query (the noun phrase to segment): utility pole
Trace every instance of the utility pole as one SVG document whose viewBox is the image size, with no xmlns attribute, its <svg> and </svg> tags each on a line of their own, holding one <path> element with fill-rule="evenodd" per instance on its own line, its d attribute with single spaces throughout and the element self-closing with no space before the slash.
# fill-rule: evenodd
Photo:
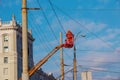
<svg viewBox="0 0 120 80">
<path fill-rule="evenodd" d="M 22 71 L 23 69 L 22 74 L 22 80 L 29 80 L 28 67 L 28 27 L 27 14 L 27 10 L 38 10 L 41 8 L 27 8 L 27 0 L 22 0 L 22 49 L 23 47 L 22 52 L 23 57 L 22 60 Z"/>
<path fill-rule="evenodd" d="M 77 80 L 77 70 L 76 63 L 77 65 L 76 60 L 76 48 L 74 44 L 74 57 L 73 62 L 74 66 L 73 69 L 74 67 L 73 72 L 73 80 Z"/>
<path fill-rule="evenodd" d="M 64 80 L 64 63 L 63 52 L 63 48 L 60 48 L 60 57 L 61 69 L 61 76 L 62 74 L 61 79 L 62 80 Z M 63 44 L 62 39 L 62 32 L 60 32 L 60 44 Z"/>
<path fill-rule="evenodd" d="M 22 80 L 29 80 L 28 69 L 28 38 L 27 40 L 28 36 L 27 31 L 28 33 L 27 25 L 28 27 L 27 22 L 27 10 L 26 5 L 27 7 L 27 1 L 26 0 L 22 0 L 22 41 L 23 53 L 22 51 L 23 58 L 22 63 L 23 63 L 22 67 L 23 66 L 22 76 Z"/>
</svg>

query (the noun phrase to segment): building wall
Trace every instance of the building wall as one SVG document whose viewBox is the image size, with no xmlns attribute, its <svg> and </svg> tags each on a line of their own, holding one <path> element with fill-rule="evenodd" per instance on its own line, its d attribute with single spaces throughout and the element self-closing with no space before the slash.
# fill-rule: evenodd
<svg viewBox="0 0 120 80">
<path fill-rule="evenodd" d="M 0 80 L 17 80 L 22 76 L 21 72 L 22 74 L 22 29 L 20 25 L 16 23 L 15 18 L 14 20 L 14 16 L 13 16 L 11 21 L 6 22 L 2 22 L 0 19 Z M 33 57 L 33 42 L 34 40 L 31 33 L 29 31 L 28 33 L 28 61 L 29 59 L 28 64 L 28 68 L 30 69 L 34 66 Z M 49 75 L 40 70 L 38 70 L 34 75 L 30 77 L 30 80 L 55 80 L 55 78 L 51 75 Z M 6 62 L 7 60 L 8 58 L 8 62 Z M 5 36 L 7 35 L 8 37 Z M 5 42 L 4 40 L 5 38 Z"/>
<path fill-rule="evenodd" d="M 15 24 L 15 22 L 13 19 L 12 21 L 6 22 L 0 22 L 1 23 L 0 28 L 0 80 L 16 80 L 21 77 L 22 69 L 22 30 L 20 26 L 21 25 Z M 31 34 L 29 34 L 28 43 L 28 48 L 29 52 L 28 50 L 29 58 L 28 58 L 29 60 L 29 64 L 28 62 L 29 69 L 34 66 L 33 59 L 33 48 L 32 43 L 33 45 L 33 40 Z M 8 40 L 9 41 L 4 41 L 4 36 L 6 36 L 7 34 L 8 38 L 7 36 Z M 6 62 L 5 64 L 4 61 L 5 56 L 8 60 L 7 64 Z M 4 50 L 5 47 L 5 52 Z M 11 73 L 12 71 L 12 75 Z"/>
<path fill-rule="evenodd" d="M 82 80 L 87 80 L 86 75 L 87 75 L 86 72 L 82 72 L 81 75 Z"/>
<path fill-rule="evenodd" d="M 84 80 L 92 80 L 92 72 L 90 71 L 85 71 L 81 73 L 81 79 Z"/>
<path fill-rule="evenodd" d="M 15 37 L 16 39 L 15 33 L 16 35 L 16 31 L 11 29 L 14 27 L 11 25 L 11 22 L 8 23 L 6 23 L 1 26 L 0 27 L 0 80 L 17 80 L 17 56 L 16 47 L 15 42 L 16 44 L 16 40 Z M 8 41 L 4 41 L 4 36 L 7 35 L 8 37 Z M 6 62 L 4 62 L 5 59 Z M 12 75 L 11 73 L 12 71 Z"/>
</svg>

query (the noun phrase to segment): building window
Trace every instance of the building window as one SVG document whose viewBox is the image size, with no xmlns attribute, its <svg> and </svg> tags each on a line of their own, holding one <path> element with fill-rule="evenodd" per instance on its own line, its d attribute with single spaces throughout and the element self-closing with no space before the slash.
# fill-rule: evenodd
<svg viewBox="0 0 120 80">
<path fill-rule="evenodd" d="M 8 34 L 4 34 L 3 36 L 4 38 L 4 42 L 8 42 Z"/>
<path fill-rule="evenodd" d="M 8 52 L 8 46 L 4 46 L 4 52 Z"/>
<path fill-rule="evenodd" d="M 8 68 L 4 68 L 3 70 L 3 74 L 6 75 L 8 75 Z M 6 79 L 5 78 L 5 80 L 6 80 Z"/>
<path fill-rule="evenodd" d="M 8 63 L 8 57 L 4 57 L 4 63 Z"/>
</svg>

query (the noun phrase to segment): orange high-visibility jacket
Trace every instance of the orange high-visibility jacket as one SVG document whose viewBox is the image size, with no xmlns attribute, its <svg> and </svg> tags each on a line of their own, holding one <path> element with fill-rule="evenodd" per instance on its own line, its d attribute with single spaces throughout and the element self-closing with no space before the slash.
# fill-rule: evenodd
<svg viewBox="0 0 120 80">
<path fill-rule="evenodd" d="M 74 44 L 74 35 L 73 34 L 69 29 L 66 34 L 66 38 L 65 43 L 60 46 L 67 48 L 72 48 Z"/>
</svg>

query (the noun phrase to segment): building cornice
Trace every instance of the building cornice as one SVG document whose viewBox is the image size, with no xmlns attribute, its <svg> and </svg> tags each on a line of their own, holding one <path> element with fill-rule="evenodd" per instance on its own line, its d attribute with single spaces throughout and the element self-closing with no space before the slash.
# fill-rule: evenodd
<svg viewBox="0 0 120 80">
<path fill-rule="evenodd" d="M 7 30 L 15 30 L 22 34 L 22 28 L 20 27 L 0 27 L 1 32 L 2 31 Z M 28 33 L 28 38 L 32 41 L 34 41 L 35 40 L 29 32 Z"/>
<path fill-rule="evenodd" d="M 17 27 L 7 27 L 5 28 L 0 28 L 0 30 L 17 30 Z"/>
</svg>

